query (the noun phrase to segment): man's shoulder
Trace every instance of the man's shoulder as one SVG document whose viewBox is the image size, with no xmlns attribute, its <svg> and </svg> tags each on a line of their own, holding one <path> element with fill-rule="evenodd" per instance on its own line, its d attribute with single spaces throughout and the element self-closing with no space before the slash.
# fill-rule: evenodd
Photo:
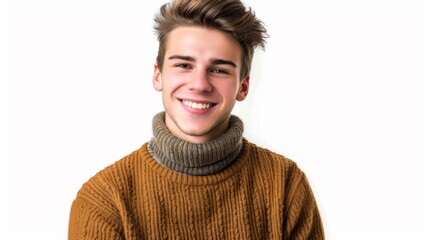
<svg viewBox="0 0 429 240">
<path fill-rule="evenodd" d="M 99 171 L 83 184 L 79 192 L 92 191 L 96 189 L 106 191 L 114 191 L 121 188 L 128 182 L 131 182 L 135 177 L 137 170 L 143 159 L 150 155 L 147 150 L 147 142 L 139 148 L 140 149 L 135 150 L 122 158 L 112 163 Z"/>
<path fill-rule="evenodd" d="M 264 166 L 282 171 L 286 171 L 301 172 L 296 162 L 282 154 L 267 148 L 245 140 L 245 146 L 247 149 L 249 158 L 254 162 L 261 166 Z"/>
<path fill-rule="evenodd" d="M 296 164 L 293 160 L 289 158 L 278 152 L 272 150 L 263 146 L 258 145 L 258 144 L 245 140 L 245 145 L 247 148 L 250 154 L 254 157 L 262 158 L 267 160 L 289 164 Z"/>
<path fill-rule="evenodd" d="M 107 166 L 96 174 L 96 176 L 98 175 L 109 174 L 113 174 L 117 175 L 119 171 L 120 172 L 127 173 L 133 170 L 139 162 L 149 154 L 147 150 L 147 143 L 145 143 L 139 148 L 133 151 L 127 155 Z M 127 174 L 121 174 L 124 175 L 129 175 Z"/>
</svg>

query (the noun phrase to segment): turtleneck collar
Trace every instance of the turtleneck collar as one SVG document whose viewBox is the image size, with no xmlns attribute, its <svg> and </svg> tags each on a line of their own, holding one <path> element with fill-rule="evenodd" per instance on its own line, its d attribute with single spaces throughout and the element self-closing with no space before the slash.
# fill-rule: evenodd
<svg viewBox="0 0 429 240">
<path fill-rule="evenodd" d="M 229 129 L 222 135 L 216 139 L 205 143 L 191 143 L 173 136 L 167 128 L 165 124 L 165 112 L 160 112 L 153 119 L 153 137 L 148 144 L 148 150 L 157 162 L 166 167 L 174 171 L 190 175 L 209 175 L 219 172 L 231 164 L 236 158 L 241 151 L 243 144 L 243 122 L 237 117 L 231 114 Z"/>
</svg>

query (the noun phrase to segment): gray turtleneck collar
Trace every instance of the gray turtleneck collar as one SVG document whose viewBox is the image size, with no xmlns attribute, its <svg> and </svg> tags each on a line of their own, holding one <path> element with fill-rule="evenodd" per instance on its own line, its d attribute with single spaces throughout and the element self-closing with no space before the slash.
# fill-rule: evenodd
<svg viewBox="0 0 429 240">
<path fill-rule="evenodd" d="M 242 136 L 243 132 L 243 122 L 237 117 L 231 114 L 229 129 L 222 135 L 216 139 L 205 143 L 192 143 L 176 137 L 170 133 L 165 124 L 165 112 L 160 112 L 153 119 L 153 137 L 148 144 L 148 149 L 156 161 L 162 165 L 174 171 L 190 175 L 209 175 L 219 172 L 231 164 L 236 158 L 241 151 L 243 144 Z"/>
</svg>

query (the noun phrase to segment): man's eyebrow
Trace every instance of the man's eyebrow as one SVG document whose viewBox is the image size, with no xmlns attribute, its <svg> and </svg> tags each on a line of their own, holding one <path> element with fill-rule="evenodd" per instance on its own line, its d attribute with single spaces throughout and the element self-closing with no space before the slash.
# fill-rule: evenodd
<svg viewBox="0 0 429 240">
<path fill-rule="evenodd" d="M 220 59 L 211 59 L 210 62 L 214 65 L 229 65 L 235 68 L 237 67 L 235 63 L 233 61 Z"/>
<path fill-rule="evenodd" d="M 177 59 L 182 60 L 195 62 L 196 61 L 195 58 L 191 57 L 192 56 L 177 55 L 173 55 L 168 58 L 170 60 Z"/>
</svg>

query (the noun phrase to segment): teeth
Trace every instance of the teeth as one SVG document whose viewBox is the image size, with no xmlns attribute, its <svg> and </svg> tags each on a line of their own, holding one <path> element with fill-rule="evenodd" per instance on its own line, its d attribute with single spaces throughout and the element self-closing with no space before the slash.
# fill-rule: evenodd
<svg viewBox="0 0 429 240">
<path fill-rule="evenodd" d="M 209 103 L 197 103 L 189 101 L 183 100 L 183 102 L 186 106 L 197 109 L 207 109 L 211 107 L 211 104 Z"/>
</svg>

